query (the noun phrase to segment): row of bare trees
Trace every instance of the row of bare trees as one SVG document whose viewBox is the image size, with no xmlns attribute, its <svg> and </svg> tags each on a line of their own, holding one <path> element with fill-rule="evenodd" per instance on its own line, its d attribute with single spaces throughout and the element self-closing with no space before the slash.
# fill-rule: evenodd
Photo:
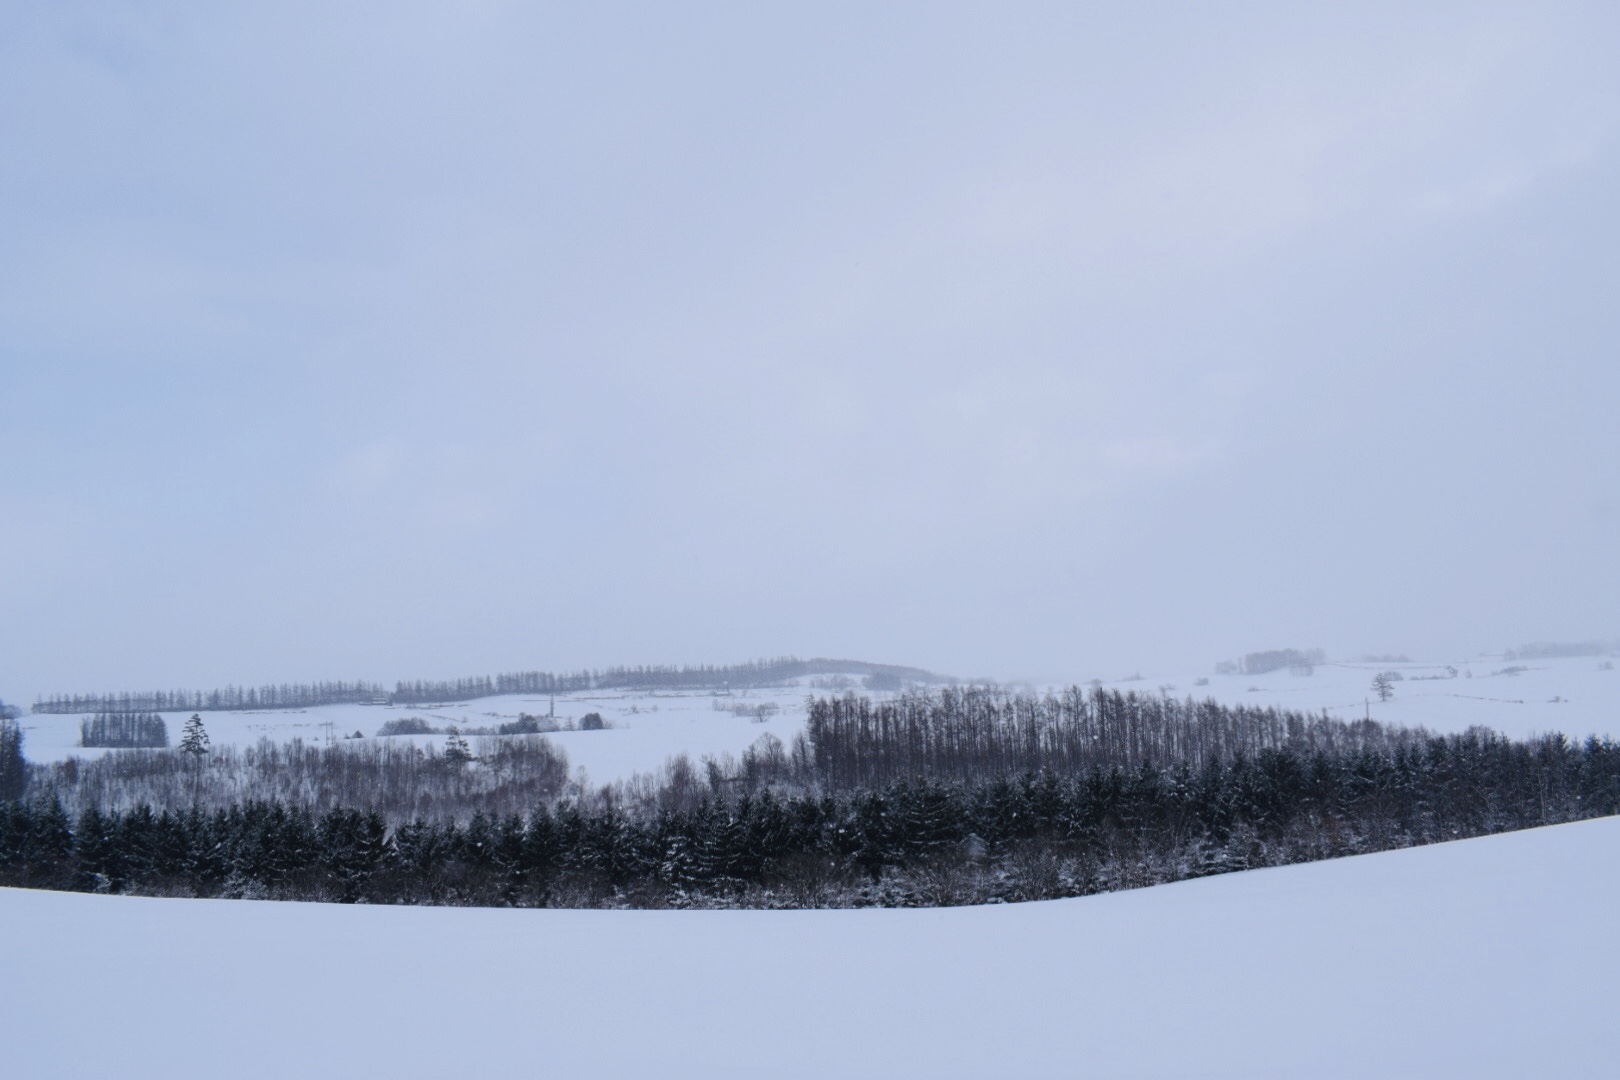
<svg viewBox="0 0 1620 1080">
<path fill-rule="evenodd" d="M 918 778 L 975 782 L 1045 770 L 1068 776 L 1100 768 L 1134 769 L 1147 763 L 1164 769 L 1180 763 L 1196 769 L 1208 763 L 1283 748 L 1300 752 L 1353 753 L 1365 749 L 1382 751 L 1421 740 L 1427 733 L 1361 721 L 1346 722 L 1298 712 L 1096 689 L 1072 686 L 1059 693 L 1038 695 L 988 687 L 949 687 L 932 691 L 909 691 L 892 698 L 876 700 L 852 694 L 810 700 L 806 730 L 818 780 L 830 789 L 843 790 Z"/>
<path fill-rule="evenodd" d="M 293 709 L 335 704 L 366 704 L 389 701 L 386 689 L 376 683 L 330 681 L 310 684 L 282 684 L 257 687 L 228 687 L 206 691 L 182 690 L 56 695 L 41 698 L 32 707 L 32 712 L 51 714 L 222 711 L 248 711 L 266 709 Z"/>
<path fill-rule="evenodd" d="M 180 749 L 127 750 L 88 761 L 72 758 L 56 763 L 30 763 L 27 767 L 27 794 L 31 801 L 56 802 L 74 816 L 91 808 L 109 812 L 143 806 L 178 809 L 194 806 L 212 809 L 250 802 L 280 803 L 320 810 L 358 808 L 383 814 L 390 821 L 465 817 L 478 812 L 490 814 L 521 813 L 559 798 L 569 781 L 567 753 L 538 735 L 475 738 L 470 749 L 457 754 L 398 740 L 352 740 L 324 746 L 294 740 L 286 744 L 263 740 L 251 747 L 217 746 L 190 753 Z"/>
</svg>

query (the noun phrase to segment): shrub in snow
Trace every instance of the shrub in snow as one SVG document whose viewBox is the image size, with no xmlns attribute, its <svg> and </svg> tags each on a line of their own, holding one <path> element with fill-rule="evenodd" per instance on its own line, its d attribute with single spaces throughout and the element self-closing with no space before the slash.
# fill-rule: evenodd
<svg viewBox="0 0 1620 1080">
<path fill-rule="evenodd" d="M 378 737 L 386 737 L 402 735 L 419 735 L 440 734 L 440 730 L 434 727 L 426 720 L 420 717 L 410 716 L 387 720 L 377 731 Z"/>
</svg>

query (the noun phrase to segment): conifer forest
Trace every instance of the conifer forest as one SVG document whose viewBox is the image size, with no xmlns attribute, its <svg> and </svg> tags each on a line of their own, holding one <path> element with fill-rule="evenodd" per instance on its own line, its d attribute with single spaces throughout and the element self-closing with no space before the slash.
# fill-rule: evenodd
<svg viewBox="0 0 1620 1080">
<path fill-rule="evenodd" d="M 950 686 L 876 698 L 848 693 L 810 698 L 806 728 L 790 747 L 766 733 L 739 757 L 673 758 L 659 772 L 592 788 L 571 778 L 566 755 L 540 734 L 456 736 L 442 749 L 395 740 L 125 750 L 93 760 L 24 763 L 15 721 L 0 731 L 0 884 L 89 891 L 424 904 L 620 907 L 776 907 L 953 905 L 1076 896 L 1250 868 L 1310 861 L 1620 813 L 1620 744 L 1593 738 L 1577 744 L 1557 735 L 1515 740 L 1478 728 L 1457 735 L 1280 710 L 1075 687 L 1050 695 Z"/>
</svg>

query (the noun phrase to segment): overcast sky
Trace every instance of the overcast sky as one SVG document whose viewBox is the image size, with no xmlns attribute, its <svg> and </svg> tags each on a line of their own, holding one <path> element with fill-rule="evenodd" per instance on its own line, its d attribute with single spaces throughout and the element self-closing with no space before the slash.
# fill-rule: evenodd
<svg viewBox="0 0 1620 1080">
<path fill-rule="evenodd" d="M 1182 675 L 1244 651 L 1285 646 L 1449 656 L 1533 640 L 1620 637 L 1620 7 L 1548 5 L 796 5 L 425 4 L 421 6 L 0 3 L 0 695 L 329 678 L 436 677 L 514 669 L 838 654 L 1011 679 Z"/>
</svg>

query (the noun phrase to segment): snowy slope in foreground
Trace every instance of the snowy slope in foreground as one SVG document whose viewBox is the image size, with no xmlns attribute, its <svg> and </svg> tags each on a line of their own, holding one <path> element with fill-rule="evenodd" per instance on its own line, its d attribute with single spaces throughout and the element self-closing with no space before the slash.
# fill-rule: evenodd
<svg viewBox="0 0 1620 1080">
<path fill-rule="evenodd" d="M 0 890 L 0 1032 L 10 1076 L 450 1077 L 454 1076 L 721 1077 L 1610 1077 L 1620 1063 L 1612 1036 L 1620 940 L 1612 931 L 1620 878 L 1620 818 L 1069 901 L 968 909 L 811 912 L 616 912 L 374 908 L 226 901 L 159 900 Z"/>
</svg>

